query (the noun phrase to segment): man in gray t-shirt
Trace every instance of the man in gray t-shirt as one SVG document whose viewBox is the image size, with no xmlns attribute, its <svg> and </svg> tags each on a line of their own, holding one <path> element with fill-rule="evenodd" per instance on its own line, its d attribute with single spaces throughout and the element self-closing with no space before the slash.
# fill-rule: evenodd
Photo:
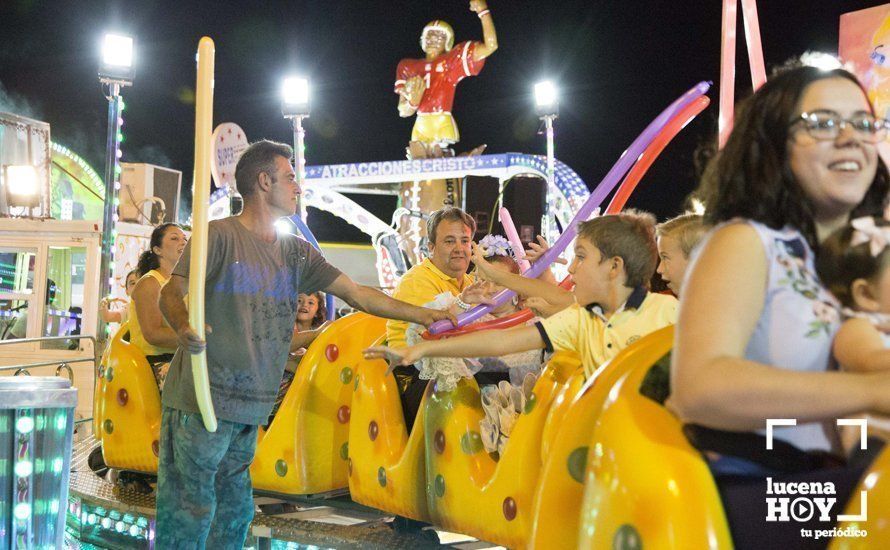
<svg viewBox="0 0 890 550">
<path fill-rule="evenodd" d="M 206 337 L 208 370 L 216 415 L 220 418 L 244 424 L 262 425 L 266 423 L 277 394 L 293 333 L 299 293 L 309 294 L 328 287 L 342 272 L 328 264 L 316 250 L 304 240 L 292 235 L 281 235 L 271 244 L 245 229 L 237 216 L 211 222 L 208 232 L 208 249 L 205 291 L 205 321 L 213 329 Z M 162 397 L 163 406 L 191 413 L 199 413 L 191 370 L 191 353 L 179 347 L 172 361 Z M 172 274 L 188 279 L 191 246 L 189 242 Z"/>
<path fill-rule="evenodd" d="M 191 248 L 188 244 L 159 300 L 164 317 L 178 335 L 180 346 L 171 364 L 163 395 L 158 478 L 156 545 L 163 548 L 242 547 L 254 511 L 249 468 L 256 448 L 257 426 L 265 423 L 275 400 L 293 333 L 298 294 L 323 290 L 335 294 L 354 307 L 376 315 L 428 325 L 439 319 L 453 319 L 452 315 L 399 302 L 374 289 L 358 285 L 327 262 L 304 239 L 275 233 L 274 220 L 294 214 L 300 189 L 290 162 L 290 146 L 262 140 L 245 149 L 236 168 L 236 184 L 245 202 L 242 214 L 209 224 L 205 287 L 205 319 L 209 327 L 205 344 L 190 327 L 183 297 L 187 291 Z M 206 348 L 212 402 L 219 422 L 215 433 L 206 432 L 197 405 L 191 367 L 191 354 Z"/>
</svg>

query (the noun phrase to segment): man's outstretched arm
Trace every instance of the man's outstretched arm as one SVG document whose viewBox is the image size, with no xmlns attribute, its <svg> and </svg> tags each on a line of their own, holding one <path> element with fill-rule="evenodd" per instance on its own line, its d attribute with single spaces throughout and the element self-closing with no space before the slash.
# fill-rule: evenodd
<svg viewBox="0 0 890 550">
<path fill-rule="evenodd" d="M 428 326 L 437 320 L 448 320 L 456 325 L 456 318 L 449 312 L 436 310 L 415 306 L 392 298 L 380 291 L 366 286 L 357 284 L 344 274 L 340 274 L 325 290 L 341 298 L 351 306 L 362 311 L 381 317 L 412 322 Z"/>
</svg>

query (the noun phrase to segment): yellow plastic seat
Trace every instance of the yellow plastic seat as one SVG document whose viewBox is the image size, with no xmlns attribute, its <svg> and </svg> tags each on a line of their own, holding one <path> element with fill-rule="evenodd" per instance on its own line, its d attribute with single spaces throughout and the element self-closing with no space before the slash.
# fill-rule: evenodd
<svg viewBox="0 0 890 550">
<path fill-rule="evenodd" d="M 585 383 L 582 371 L 575 374 L 564 392 L 551 409 L 544 432 L 542 447 L 543 468 L 535 499 L 535 517 L 529 546 L 533 548 L 575 548 L 578 543 L 579 508 L 583 499 L 585 474 L 590 442 L 597 418 L 615 382 L 641 361 L 647 359 L 647 349 L 673 337 L 671 331 L 665 329 L 642 339 L 621 351 L 616 357 L 598 369 L 593 378 Z"/>
<path fill-rule="evenodd" d="M 632 363 L 628 372 L 619 379 L 609 393 L 596 422 L 590 446 L 577 547 L 586 549 L 610 547 L 625 548 L 634 546 L 653 549 L 732 548 L 731 538 L 716 485 L 708 467 L 698 451 L 689 444 L 682 432 L 681 422 L 662 405 L 640 393 L 641 383 L 651 367 L 671 352 L 674 328 L 668 327 L 641 339 L 624 357 Z"/>
<path fill-rule="evenodd" d="M 561 540 L 541 541 L 541 547 L 614 548 L 684 549 L 691 548 L 732 549 L 733 545 L 720 498 L 712 475 L 702 455 L 687 442 L 679 420 L 659 403 L 641 394 L 640 389 L 646 374 L 656 362 L 668 360 L 673 337 L 673 326 L 648 336 L 629 348 L 623 358 L 632 363 L 611 389 L 594 424 L 586 473 L 577 544 Z M 868 517 L 866 521 L 841 523 L 837 527 L 842 530 L 851 527 L 867 531 L 868 537 L 836 538 L 829 546 L 834 550 L 890 549 L 890 450 L 888 446 L 873 463 L 854 492 L 843 513 L 853 515 L 860 514 L 860 491 L 866 491 Z M 570 414 L 566 419 L 567 426 L 581 419 Z"/>
<path fill-rule="evenodd" d="M 407 432 L 398 389 L 394 376 L 386 374 L 387 364 L 380 359 L 362 361 L 358 366 L 352 405 L 352 418 L 349 430 L 349 486 L 352 499 L 356 502 L 419 521 L 430 521 L 426 499 L 424 424 L 425 407 L 432 387 L 428 385 L 410 437 Z M 386 337 L 382 337 L 373 345 L 382 345 Z"/>
<path fill-rule="evenodd" d="M 890 548 L 890 443 L 882 452 L 872 464 L 860 483 L 854 491 L 843 513 L 849 515 L 860 515 L 861 491 L 866 491 L 867 513 L 867 520 L 858 522 L 843 522 L 838 525 L 838 529 L 845 530 L 850 527 L 868 532 L 866 537 L 855 537 L 835 538 L 829 546 L 830 550 L 862 550 L 885 549 Z"/>
<path fill-rule="evenodd" d="M 128 323 L 123 323 L 113 336 L 100 362 L 94 405 L 94 433 L 101 442 L 104 460 L 109 467 L 155 474 L 158 468 L 159 436 L 161 417 L 160 395 L 153 372 L 144 355 L 136 346 L 122 339 L 128 331 Z"/>
<path fill-rule="evenodd" d="M 371 345 L 385 331 L 385 320 L 363 313 L 355 313 L 335 321 L 317 337 L 301 360 L 293 381 L 268 431 L 261 435 L 251 469 L 254 488 L 266 492 L 289 495 L 315 494 L 346 488 L 348 484 L 348 438 L 356 369 L 362 359 L 362 350 Z"/>
<path fill-rule="evenodd" d="M 551 407 L 580 365 L 580 360 L 573 354 L 557 353 L 547 365 L 537 383 L 522 415 L 518 418 L 503 454 L 498 461 L 483 450 L 478 424 L 483 417 L 479 389 L 474 379 L 463 379 L 452 392 L 429 392 L 424 419 L 427 498 L 431 522 L 445 529 L 463 533 L 512 548 L 525 548 L 532 530 L 533 502 L 541 470 L 541 445 L 543 429 Z"/>
</svg>

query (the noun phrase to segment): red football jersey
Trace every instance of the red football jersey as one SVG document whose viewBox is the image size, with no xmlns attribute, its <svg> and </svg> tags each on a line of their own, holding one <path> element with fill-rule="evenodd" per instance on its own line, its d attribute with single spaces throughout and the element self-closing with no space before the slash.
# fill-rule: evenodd
<svg viewBox="0 0 890 550">
<path fill-rule="evenodd" d="M 476 75 L 482 70 L 485 60 L 476 61 L 473 55 L 477 42 L 467 41 L 456 45 L 449 51 L 432 60 L 420 59 L 404 59 L 398 64 L 395 86 L 395 93 L 401 93 L 407 79 L 420 74 L 425 79 L 426 85 L 417 113 L 438 113 L 451 111 L 457 83 L 466 77 Z"/>
</svg>

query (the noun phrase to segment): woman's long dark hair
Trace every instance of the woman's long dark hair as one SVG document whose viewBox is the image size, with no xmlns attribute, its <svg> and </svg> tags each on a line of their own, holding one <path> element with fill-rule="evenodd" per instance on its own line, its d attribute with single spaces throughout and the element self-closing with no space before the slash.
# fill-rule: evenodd
<svg viewBox="0 0 890 550">
<path fill-rule="evenodd" d="M 787 158 L 787 145 L 790 125 L 797 114 L 796 109 L 802 95 L 811 83 L 828 78 L 844 78 L 863 88 L 853 75 L 842 69 L 826 71 L 807 66 L 798 66 L 777 74 L 740 105 L 733 130 L 723 150 L 708 163 L 697 193 L 706 206 L 705 220 L 712 225 L 738 217 L 757 221 L 775 229 L 788 225 L 800 231 L 815 250 L 817 246 L 813 204 L 795 180 Z M 881 214 L 890 188 L 890 179 L 886 166 L 879 157 L 875 178 L 860 204 L 851 212 L 851 217 Z"/>
<path fill-rule="evenodd" d="M 148 249 L 140 255 L 135 271 L 138 277 L 141 277 L 153 269 L 157 269 L 160 265 L 157 254 L 153 250 L 154 247 L 161 247 L 163 238 L 170 227 L 181 228 L 177 223 L 168 222 L 160 225 L 155 228 L 151 235 Z"/>
</svg>

